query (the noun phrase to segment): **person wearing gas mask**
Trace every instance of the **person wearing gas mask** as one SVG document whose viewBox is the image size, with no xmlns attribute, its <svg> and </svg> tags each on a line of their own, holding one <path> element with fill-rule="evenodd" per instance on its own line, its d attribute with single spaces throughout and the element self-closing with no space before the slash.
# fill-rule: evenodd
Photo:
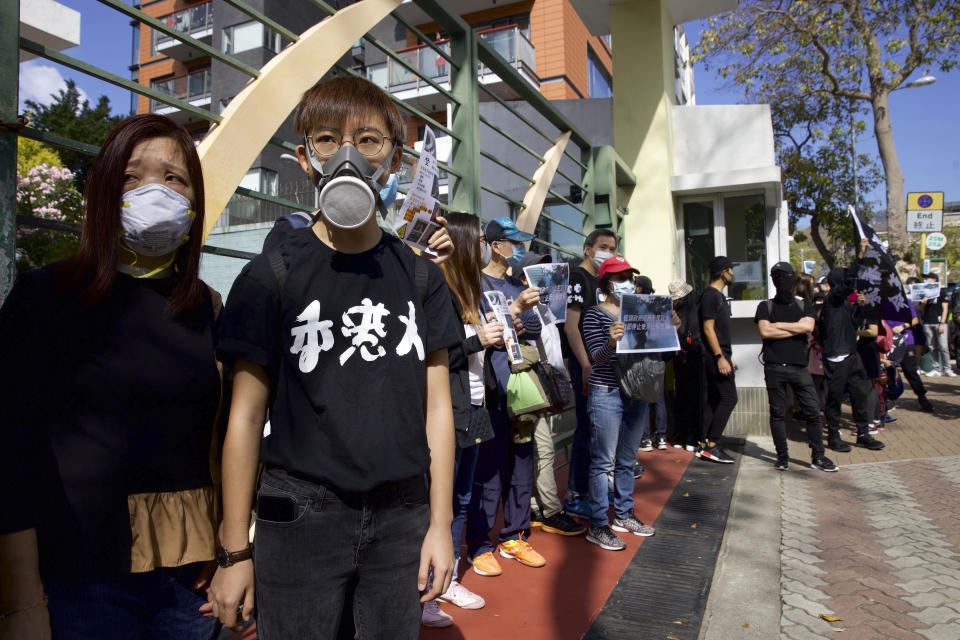
<svg viewBox="0 0 960 640">
<path fill-rule="evenodd" d="M 793 295 L 796 273 L 788 262 L 777 262 L 770 271 L 776 292 L 775 298 L 759 303 L 754 319 L 763 340 L 762 355 L 770 415 L 770 427 L 777 455 L 775 469 L 786 470 L 789 464 L 789 453 L 785 425 L 785 414 L 792 390 L 798 401 L 802 418 L 807 424 L 807 437 L 811 452 L 811 468 L 834 473 L 838 468 L 824 453 L 822 433 L 823 428 L 818 399 L 808 367 L 808 339 L 815 327 L 815 311 L 810 300 Z"/>
<path fill-rule="evenodd" d="M 720 463 L 733 463 L 734 459 L 719 446 L 719 440 L 730 416 L 738 401 L 735 379 L 736 365 L 732 358 L 732 351 L 730 327 L 731 309 L 723 291 L 734 280 L 733 263 L 725 256 L 716 256 L 709 262 L 710 284 L 703 292 L 700 302 L 700 318 L 702 335 L 710 354 L 706 355 L 707 387 L 707 404 L 704 411 L 703 442 L 696 455 L 700 458 Z"/>
<path fill-rule="evenodd" d="M 421 624 L 421 605 L 447 591 L 454 563 L 451 538 L 454 435 L 447 350 L 461 343 L 461 330 L 441 269 L 380 229 L 374 212 L 384 206 L 378 191 L 399 166 L 406 122 L 388 95 L 367 80 L 345 75 L 321 82 L 305 92 L 294 113 L 294 128 L 303 141 L 296 149 L 301 166 L 320 191 L 312 227 L 289 234 L 277 253 L 262 254 L 247 264 L 233 285 L 222 319 L 220 351 L 235 364 L 234 392 L 223 455 L 223 515 L 219 563 L 204 609 L 231 627 L 250 618 L 256 597 L 258 635 L 266 640 L 285 638 L 335 638 L 355 624 L 358 637 L 416 639 Z M 249 546 L 251 498 L 256 490 L 258 457 L 264 468 L 256 497 L 256 544 Z M 272 433 L 261 445 L 261 428 L 269 407 Z"/>
<path fill-rule="evenodd" d="M 0 364 L 2 368 L 0 444 L 0 638 L 93 638 L 136 637 L 205 640 L 218 637 L 220 624 L 196 612 L 205 599 L 201 589 L 214 569 L 217 497 L 211 447 L 222 387 L 214 350 L 219 296 L 198 279 L 204 220 L 204 191 L 201 164 L 189 132 L 166 117 L 151 114 L 128 117 L 109 134 L 100 149 L 87 182 L 83 238 L 78 252 L 68 259 L 22 274 L 0 309 Z"/>
<path fill-rule="evenodd" d="M 841 440 L 839 431 L 842 399 L 845 387 L 849 386 L 857 434 L 856 445 L 873 450 L 883 449 L 885 445 L 871 436 L 869 430 L 875 392 L 857 352 L 857 340 L 862 318 L 859 307 L 848 299 L 856 290 L 858 262 L 846 269 L 838 267 L 831 270 L 828 275 L 829 291 L 821 311 L 819 327 L 820 341 L 823 347 L 824 368 L 828 390 L 825 411 L 828 434 L 828 447 L 838 451 L 849 451 L 849 445 Z M 861 244 L 861 258 L 869 244 L 865 239 Z"/>
<path fill-rule="evenodd" d="M 491 577 L 500 575 L 502 570 L 494 552 L 498 550 L 501 557 L 513 559 L 526 566 L 538 568 L 545 564 L 545 560 L 522 536 L 530 527 L 530 506 L 535 474 L 534 446 L 532 441 L 516 442 L 512 437 L 506 401 L 510 364 L 505 347 L 486 350 L 495 383 L 486 392 L 486 404 L 494 430 L 494 438 L 481 444 L 474 477 L 474 488 L 467 514 L 466 537 L 470 560 L 476 574 Z M 535 340 L 541 334 L 541 323 L 534 309 L 540 298 L 539 288 L 525 287 L 519 279 L 507 273 L 508 269 L 518 270 L 526 254 L 526 243 L 533 239 L 532 234 L 521 231 L 509 217 L 499 217 L 488 222 L 484 229 L 485 243 L 482 248 L 481 290 L 502 292 L 510 303 L 510 311 L 521 339 Z M 498 535 L 498 543 L 495 547 L 490 540 L 490 533 L 496 524 L 498 511 L 503 504 L 503 526 Z M 488 320 L 492 319 L 492 309 L 484 299 L 481 304 Z"/>
<path fill-rule="evenodd" d="M 563 354 L 567 359 L 575 403 L 576 426 L 571 447 L 567 491 L 563 507 L 565 513 L 586 517 L 590 515 L 587 497 L 588 486 L 590 423 L 587 414 L 588 383 L 592 367 L 583 338 L 583 313 L 597 303 L 598 271 L 601 264 L 614 255 L 617 247 L 617 237 L 611 229 L 595 229 L 585 239 L 583 249 L 584 257 L 580 264 L 571 270 L 568 288 L 568 299 L 567 314 L 562 333 Z"/>
</svg>

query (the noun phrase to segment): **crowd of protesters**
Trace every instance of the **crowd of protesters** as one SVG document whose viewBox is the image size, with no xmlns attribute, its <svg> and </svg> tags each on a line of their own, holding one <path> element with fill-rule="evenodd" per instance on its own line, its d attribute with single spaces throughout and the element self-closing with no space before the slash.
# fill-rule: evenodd
<svg viewBox="0 0 960 640">
<path fill-rule="evenodd" d="M 720 441 L 738 399 L 727 286 L 734 282 L 735 264 L 723 255 L 712 258 L 704 291 L 678 279 L 667 284 L 679 349 L 634 361 L 654 390 L 638 396 L 625 381 L 628 360 L 616 349 L 625 332 L 619 309 L 626 295 L 655 294 L 655 284 L 621 256 L 614 232 L 598 228 L 585 238 L 582 261 L 570 269 L 565 322 L 556 319 L 539 288 L 524 281 L 524 267 L 552 260 L 527 250 L 534 237 L 505 216 L 483 224 L 475 214 L 451 213 L 429 242 L 434 257 L 426 259 L 380 228 L 376 215 L 395 199 L 405 120 L 387 95 L 366 80 L 342 76 L 305 92 L 294 116 L 299 164 L 320 191 L 321 208 L 308 220 L 277 223 L 260 255 L 242 269 L 221 312 L 220 297 L 198 280 L 205 200 L 199 158 L 187 131 L 160 115 L 135 116 L 118 125 L 100 149 L 88 182 L 83 243 L 76 257 L 22 275 L 0 311 L 0 334 L 8 383 L 0 386 L 5 413 L 0 518 L 0 636 L 15 638 L 216 638 L 222 624 L 236 629 L 255 614 L 260 638 L 416 638 L 421 626 L 449 626 L 454 617 L 439 604 L 480 610 L 487 585 L 510 560 L 534 570 L 550 562 L 531 544 L 532 531 L 584 539 L 607 551 L 623 550 L 624 536 L 656 534 L 634 514 L 635 481 L 644 473 L 637 452 L 681 448 L 710 463 L 734 463 Z M 923 300 L 916 314 L 923 326 L 868 317 L 854 289 L 855 269 L 834 269 L 818 284 L 781 261 L 770 270 L 777 295 L 756 307 L 778 469 L 788 468 L 786 414 L 806 423 L 813 469 L 837 471 L 824 449 L 850 450 L 841 437 L 840 403 L 850 394 L 857 447 L 883 448 L 873 436 L 891 421 L 900 369 L 925 410 L 933 410 L 918 374 L 915 341 L 923 337 L 935 360 L 932 375 L 955 375 L 949 363 L 946 300 Z M 565 496 L 558 490 L 552 414 L 567 404 L 574 424 Z M 520 412 L 516 398 L 521 373 L 533 370 L 553 398 L 551 406 Z M 459 580 L 464 569 L 483 577 L 469 589 Z"/>
</svg>

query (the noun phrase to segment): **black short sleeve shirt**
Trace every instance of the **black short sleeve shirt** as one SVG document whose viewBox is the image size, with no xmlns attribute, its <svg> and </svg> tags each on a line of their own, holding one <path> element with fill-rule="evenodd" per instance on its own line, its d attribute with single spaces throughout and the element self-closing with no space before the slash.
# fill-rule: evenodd
<svg viewBox="0 0 960 640">
<path fill-rule="evenodd" d="M 809 361 L 808 350 L 809 334 L 799 334 L 787 338 L 771 339 L 763 339 L 763 359 L 766 364 L 775 364 L 808 365 Z M 763 301 L 758 305 L 754 320 L 758 324 L 762 319 L 771 322 L 797 322 L 806 317 L 816 318 L 814 307 L 809 300 L 797 298 L 785 304 L 781 304 L 777 301 Z"/>
<path fill-rule="evenodd" d="M 922 313 L 922 324 L 937 324 L 941 321 L 943 305 L 948 302 L 946 295 L 946 288 L 941 286 L 941 292 L 937 299 L 929 302 L 926 306 Z"/>
<path fill-rule="evenodd" d="M 578 329 L 582 339 L 583 333 L 583 319 L 587 310 L 596 304 L 596 291 L 599 283 L 598 278 L 590 273 L 580 265 L 571 270 L 568 286 L 567 304 L 568 308 L 572 307 L 579 308 L 580 314 Z M 567 338 L 565 332 L 561 332 L 561 344 L 564 357 L 571 355 Z"/>
<path fill-rule="evenodd" d="M 383 483 L 426 473 L 429 463 L 424 411 L 426 356 L 460 343 L 460 328 L 444 277 L 437 266 L 428 262 L 428 281 L 422 301 L 414 281 L 416 255 L 401 242 L 385 233 L 376 247 L 358 254 L 338 253 L 323 243 L 309 228 L 292 232 L 281 246 L 287 274 L 282 294 L 266 253 L 249 262 L 235 282 L 223 313 L 220 351 L 226 358 L 242 358 L 266 368 L 271 381 L 270 434 L 261 447 L 261 461 L 347 491 L 367 491 Z"/>
<path fill-rule="evenodd" d="M 728 359 L 732 354 L 730 317 L 731 313 L 729 303 L 723 293 L 709 285 L 703 292 L 700 306 L 701 328 L 705 319 L 714 319 L 714 332 L 722 351 Z M 705 336 L 703 343 L 707 344 Z"/>
</svg>

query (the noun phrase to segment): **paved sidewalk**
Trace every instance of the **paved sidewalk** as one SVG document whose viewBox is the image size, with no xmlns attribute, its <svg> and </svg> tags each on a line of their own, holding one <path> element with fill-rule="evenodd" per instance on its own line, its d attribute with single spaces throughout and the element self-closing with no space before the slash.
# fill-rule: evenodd
<svg viewBox="0 0 960 640">
<path fill-rule="evenodd" d="M 922 414 L 909 390 L 893 414 L 900 418 L 877 437 L 888 445 L 884 451 L 872 452 L 856 448 L 848 454 L 827 452 L 841 467 L 839 473 L 823 473 L 809 469 L 809 451 L 798 428 L 791 433 L 791 468 L 784 473 L 774 471 L 772 439 L 750 437 L 744 448 L 744 458 L 701 635 L 704 640 L 739 638 L 807 640 L 815 638 L 872 639 L 960 639 L 960 396 L 960 384 L 953 379 L 924 379 L 938 413 Z M 820 614 L 840 619 L 825 621 Z"/>
</svg>

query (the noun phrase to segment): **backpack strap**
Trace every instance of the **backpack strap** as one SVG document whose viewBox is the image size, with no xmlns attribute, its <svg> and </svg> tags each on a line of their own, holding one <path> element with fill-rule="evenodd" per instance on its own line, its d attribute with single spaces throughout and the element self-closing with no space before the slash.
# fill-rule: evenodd
<svg viewBox="0 0 960 640">
<path fill-rule="evenodd" d="M 278 250 L 271 250 L 266 254 L 270 266 L 277 281 L 279 290 L 282 292 L 284 287 L 287 275 L 287 266 L 281 254 Z"/>
</svg>

